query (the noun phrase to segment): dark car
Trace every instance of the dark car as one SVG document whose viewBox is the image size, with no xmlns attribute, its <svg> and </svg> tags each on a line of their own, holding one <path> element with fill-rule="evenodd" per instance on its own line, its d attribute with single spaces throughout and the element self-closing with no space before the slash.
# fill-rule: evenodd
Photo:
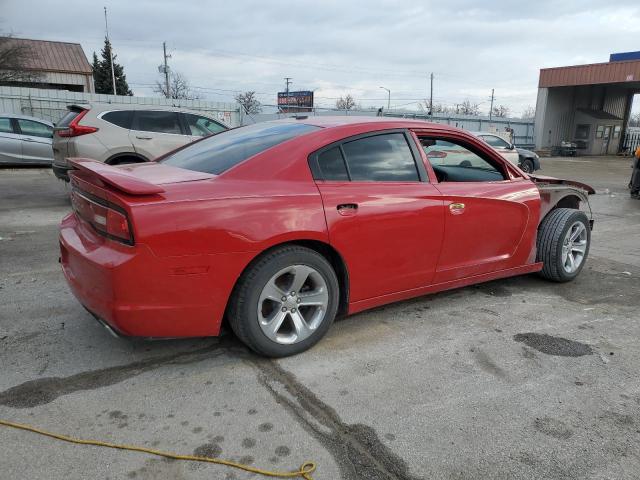
<svg viewBox="0 0 640 480">
<path fill-rule="evenodd" d="M 526 149 L 520 148 L 516 148 L 517 152 L 519 156 L 519 165 L 522 170 L 527 173 L 531 173 L 540 169 L 541 168 L 539 155 L 532 151 Z"/>
</svg>

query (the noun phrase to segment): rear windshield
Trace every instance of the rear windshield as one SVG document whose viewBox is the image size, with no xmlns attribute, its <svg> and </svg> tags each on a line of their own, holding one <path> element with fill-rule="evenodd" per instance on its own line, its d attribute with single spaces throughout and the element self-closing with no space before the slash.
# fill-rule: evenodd
<svg viewBox="0 0 640 480">
<path fill-rule="evenodd" d="M 160 162 L 177 167 L 202 172 L 218 175 L 248 158 L 295 137 L 320 129 L 319 127 L 297 123 L 275 123 L 265 122 L 226 131 L 204 139 L 186 147 L 160 160 Z"/>
<path fill-rule="evenodd" d="M 62 117 L 56 125 L 56 127 L 68 127 L 69 125 L 83 110 L 75 107 L 71 108 L 70 108 L 68 112 Z"/>
</svg>

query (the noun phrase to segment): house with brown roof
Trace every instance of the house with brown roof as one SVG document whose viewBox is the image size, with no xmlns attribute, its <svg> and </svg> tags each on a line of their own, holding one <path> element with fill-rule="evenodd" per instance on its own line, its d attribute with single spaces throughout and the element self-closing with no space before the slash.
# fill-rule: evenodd
<svg viewBox="0 0 640 480">
<path fill-rule="evenodd" d="M 0 85 L 63 90 L 78 92 L 94 93 L 95 91 L 91 65 L 88 61 L 80 44 L 64 42 L 13 38 L 3 38 L 3 46 L 17 46 L 28 52 L 21 69 L 33 74 L 24 79 L 0 81 Z"/>
</svg>

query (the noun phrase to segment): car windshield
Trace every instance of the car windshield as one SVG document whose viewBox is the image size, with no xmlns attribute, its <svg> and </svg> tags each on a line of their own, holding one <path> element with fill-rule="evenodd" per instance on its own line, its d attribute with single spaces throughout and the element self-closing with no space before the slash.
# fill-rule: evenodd
<svg viewBox="0 0 640 480">
<path fill-rule="evenodd" d="M 298 123 L 272 123 L 266 122 L 222 132 L 186 147 L 160 160 L 161 163 L 191 170 L 219 175 L 225 171 L 250 157 L 288 140 L 312 131 L 320 129 L 319 127 Z"/>
</svg>

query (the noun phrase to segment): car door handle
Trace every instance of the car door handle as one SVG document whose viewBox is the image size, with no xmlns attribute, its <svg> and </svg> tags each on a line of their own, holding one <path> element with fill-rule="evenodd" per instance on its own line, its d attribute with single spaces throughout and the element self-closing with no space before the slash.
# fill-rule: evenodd
<svg viewBox="0 0 640 480">
<path fill-rule="evenodd" d="M 451 203 L 449 206 L 450 212 L 455 215 L 458 215 L 464 213 L 465 208 L 465 204 L 463 203 Z"/>
<path fill-rule="evenodd" d="M 353 215 L 357 213 L 358 205 L 354 203 L 346 203 L 344 204 L 340 204 L 336 207 L 340 215 L 345 216 Z"/>
<path fill-rule="evenodd" d="M 136 136 L 137 139 L 144 140 L 151 140 L 152 138 L 153 137 L 141 136 Z"/>
</svg>

